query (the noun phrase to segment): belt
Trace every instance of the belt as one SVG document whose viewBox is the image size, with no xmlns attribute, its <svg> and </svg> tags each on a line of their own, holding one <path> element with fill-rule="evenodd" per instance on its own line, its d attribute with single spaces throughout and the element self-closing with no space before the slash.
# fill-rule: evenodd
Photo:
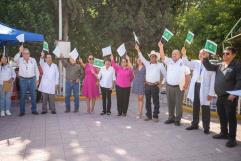
<svg viewBox="0 0 241 161">
<path fill-rule="evenodd" d="M 168 86 L 173 87 L 179 87 L 179 85 L 173 85 L 167 84 Z"/>
<path fill-rule="evenodd" d="M 72 83 L 78 83 L 77 80 L 66 80 Z"/>
<path fill-rule="evenodd" d="M 146 85 L 155 86 L 159 85 L 161 83 L 157 82 L 153 83 L 147 82 L 145 82 Z"/>
<path fill-rule="evenodd" d="M 35 77 L 36 76 L 32 77 L 24 77 L 20 76 L 20 78 L 25 79 L 34 79 Z"/>
</svg>

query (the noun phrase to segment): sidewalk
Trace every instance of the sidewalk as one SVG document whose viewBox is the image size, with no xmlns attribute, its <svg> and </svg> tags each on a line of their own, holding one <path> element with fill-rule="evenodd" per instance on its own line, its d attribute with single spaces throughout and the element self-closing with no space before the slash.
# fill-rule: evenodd
<svg viewBox="0 0 241 161">
<path fill-rule="evenodd" d="M 80 113 L 64 114 L 64 102 L 56 102 L 57 111 L 57 115 L 50 114 L 35 116 L 30 114 L 30 105 L 27 106 L 27 114 L 23 117 L 18 117 L 18 102 L 13 106 L 14 115 L 11 117 L 0 118 L 0 161 L 241 161 L 241 123 L 239 120 L 237 138 L 239 145 L 235 148 L 230 149 L 225 147 L 226 140 L 216 140 L 212 139 L 212 135 L 219 132 L 219 124 L 217 119 L 212 118 L 211 128 L 212 134 L 208 135 L 204 135 L 202 129 L 193 131 L 186 131 L 185 129 L 189 124 L 192 118 L 190 113 L 184 113 L 181 127 L 176 127 L 173 125 L 166 125 L 163 123 L 167 118 L 167 107 L 165 97 L 161 97 L 160 121 L 157 123 L 151 122 L 146 122 L 136 119 L 136 99 L 132 96 L 130 100 L 130 104 L 128 114 L 126 118 L 116 116 L 116 101 L 115 96 L 112 96 L 112 116 L 100 116 L 101 108 L 101 100 L 97 101 L 95 113 L 90 115 L 86 113 L 86 105 L 84 101 L 80 101 Z M 38 104 L 38 110 L 41 111 L 41 104 Z"/>
</svg>

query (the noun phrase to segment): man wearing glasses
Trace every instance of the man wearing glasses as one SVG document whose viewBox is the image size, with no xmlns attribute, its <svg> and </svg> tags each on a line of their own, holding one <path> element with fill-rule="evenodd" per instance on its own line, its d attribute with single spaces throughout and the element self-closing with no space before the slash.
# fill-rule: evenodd
<svg viewBox="0 0 241 161">
<path fill-rule="evenodd" d="M 226 144 L 227 147 L 233 147 L 237 145 L 236 138 L 237 124 L 236 113 L 236 109 L 238 102 L 238 97 L 227 93 L 227 91 L 232 91 L 236 90 L 241 89 L 241 68 L 240 63 L 236 60 L 234 60 L 236 55 L 236 53 L 235 49 L 231 47 L 227 47 L 224 51 L 223 56 L 223 60 L 220 64 L 216 65 L 210 63 L 207 57 L 203 59 L 203 64 L 207 70 L 216 72 L 215 85 L 215 91 L 218 97 L 217 100 L 217 111 L 219 116 L 221 127 L 221 132 L 218 134 L 213 136 L 214 139 L 228 139 L 228 142 Z"/>
<path fill-rule="evenodd" d="M 36 87 L 39 83 L 39 72 L 37 64 L 35 59 L 31 57 L 30 56 L 30 52 L 28 48 L 23 48 L 23 46 L 21 46 L 19 50 L 19 53 L 16 54 L 14 58 L 15 62 L 17 63 L 19 67 L 20 87 L 20 113 L 19 115 L 20 117 L 25 115 L 25 106 L 26 92 L 28 91 L 30 92 L 32 108 L 31 108 L 33 116 L 34 115 L 38 115 L 37 109 L 36 106 L 36 92 L 35 94 Z"/>
</svg>

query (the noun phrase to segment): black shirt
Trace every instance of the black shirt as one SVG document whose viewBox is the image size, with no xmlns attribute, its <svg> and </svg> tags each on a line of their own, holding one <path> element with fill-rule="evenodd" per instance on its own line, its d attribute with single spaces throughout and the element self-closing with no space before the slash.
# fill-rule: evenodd
<svg viewBox="0 0 241 161">
<path fill-rule="evenodd" d="M 215 91 L 218 96 L 227 95 L 229 94 L 226 91 L 240 90 L 241 88 L 241 64 L 236 60 L 234 60 L 226 67 L 221 63 L 217 65 L 211 64 L 208 59 L 204 59 L 203 62 L 203 64 L 208 71 L 214 71 L 216 72 L 215 83 Z"/>
</svg>

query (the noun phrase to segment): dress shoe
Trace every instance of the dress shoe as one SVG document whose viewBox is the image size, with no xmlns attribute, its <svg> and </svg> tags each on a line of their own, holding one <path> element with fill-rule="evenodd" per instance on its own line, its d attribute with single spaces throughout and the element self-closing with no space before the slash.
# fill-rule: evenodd
<svg viewBox="0 0 241 161">
<path fill-rule="evenodd" d="M 75 108 L 73 112 L 75 113 L 79 112 L 79 109 L 77 108 Z"/>
<path fill-rule="evenodd" d="M 192 125 L 188 127 L 187 126 L 186 130 L 194 130 L 198 129 L 198 126 L 192 126 Z"/>
<path fill-rule="evenodd" d="M 37 115 L 40 114 L 36 111 L 32 112 L 33 115 Z"/>
<path fill-rule="evenodd" d="M 105 115 L 107 113 L 105 112 L 101 112 L 100 116 L 101 115 Z"/>
<path fill-rule="evenodd" d="M 173 120 L 168 120 L 170 119 L 167 120 L 163 123 L 167 124 L 171 124 L 176 122 Z"/>
<path fill-rule="evenodd" d="M 46 111 L 42 111 L 41 114 L 46 114 L 48 112 Z"/>
<path fill-rule="evenodd" d="M 204 130 L 204 134 L 208 134 L 206 135 L 210 134 L 210 131 L 209 130 Z"/>
<path fill-rule="evenodd" d="M 51 111 L 52 114 L 56 114 L 56 111 Z"/>
<path fill-rule="evenodd" d="M 221 134 L 217 134 L 213 136 L 213 139 L 228 139 L 228 135 L 222 134 L 224 133 L 219 133 Z"/>
<path fill-rule="evenodd" d="M 70 111 L 70 109 L 66 109 L 65 112 L 65 113 L 69 113 Z"/>
<path fill-rule="evenodd" d="M 20 113 L 19 116 L 20 117 L 24 116 L 26 114 L 24 113 Z"/>
<path fill-rule="evenodd" d="M 237 145 L 237 141 L 234 139 L 229 139 L 227 143 L 226 142 L 226 147 L 227 147 L 231 148 L 236 146 Z"/>
<path fill-rule="evenodd" d="M 180 126 L 180 121 L 175 121 L 175 126 Z"/>
<path fill-rule="evenodd" d="M 144 121 L 148 121 L 152 120 L 152 118 L 146 117 L 145 116 Z"/>
<path fill-rule="evenodd" d="M 153 118 L 153 120 L 152 118 L 153 122 L 158 122 L 159 121 L 158 118 Z"/>
</svg>

